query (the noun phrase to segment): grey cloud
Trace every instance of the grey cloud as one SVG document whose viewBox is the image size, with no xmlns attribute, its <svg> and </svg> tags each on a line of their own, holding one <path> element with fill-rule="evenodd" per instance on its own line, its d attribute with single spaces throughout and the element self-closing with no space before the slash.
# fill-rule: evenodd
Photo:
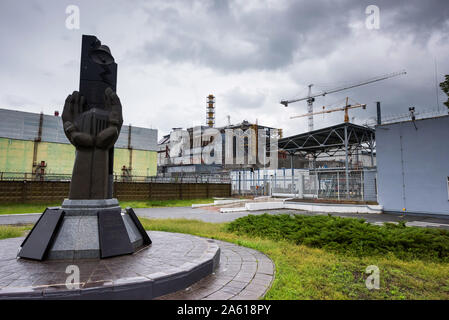
<svg viewBox="0 0 449 320">
<path fill-rule="evenodd" d="M 284 10 L 257 9 L 246 12 L 231 12 L 228 5 L 211 9 L 206 5 L 204 11 L 185 14 L 187 9 L 166 9 L 162 12 L 147 11 L 152 16 L 163 16 L 163 34 L 146 42 L 142 49 L 142 59 L 147 62 L 162 59 L 174 62 L 189 62 L 225 71 L 242 71 L 250 69 L 267 70 L 283 68 L 292 63 L 295 53 L 301 60 L 331 54 L 344 39 L 350 38 L 352 32 L 348 25 L 354 20 L 362 22 L 366 19 L 365 9 L 373 1 L 291 1 Z M 442 1 L 383 1 L 374 2 L 380 7 L 382 28 L 379 32 L 387 33 L 401 40 L 410 34 L 424 45 L 434 31 L 448 32 L 449 7 Z M 238 43 L 246 44 L 253 49 L 245 52 L 226 40 L 230 37 Z M 227 1 L 209 2 L 209 4 L 228 3 Z M 207 20 L 203 19 L 206 14 Z"/>
<path fill-rule="evenodd" d="M 262 107 L 264 105 L 266 98 L 265 94 L 262 92 L 257 92 L 253 93 L 251 92 L 247 92 L 243 89 L 239 87 L 235 87 L 230 90 L 223 95 L 226 102 L 229 105 L 239 109 L 253 109 Z"/>
<path fill-rule="evenodd" d="M 5 103 L 14 107 L 18 107 L 21 108 L 29 106 L 34 106 L 35 104 L 35 102 L 31 99 L 24 96 L 13 95 L 11 94 L 7 94 L 3 96 L 3 101 L 4 99 Z"/>
<path fill-rule="evenodd" d="M 381 23 L 392 33 L 398 33 L 409 34 L 421 40 L 428 38 L 434 30 L 448 32 L 449 7 L 447 1 L 443 0 L 428 0 L 424 1 L 418 0 L 398 0 L 394 1 L 386 0 L 372 1 L 368 0 L 364 0 L 359 4 L 364 8 L 369 4 L 375 4 L 380 8 L 381 16 Z M 387 14 L 387 19 L 382 20 L 383 13 Z"/>
<path fill-rule="evenodd" d="M 284 67 L 292 63 L 294 53 L 298 51 L 305 57 L 311 54 L 309 49 L 312 45 L 319 51 L 314 54 L 329 52 L 337 45 L 340 38 L 347 37 L 350 32 L 346 15 L 340 12 L 347 9 L 330 1 L 321 2 L 309 1 L 307 2 L 292 2 L 285 10 L 264 10 L 258 9 L 247 12 L 230 12 L 228 6 L 215 10 L 209 11 L 207 7 L 204 11 L 196 13 L 201 19 L 197 19 L 194 12 L 188 15 L 178 9 L 164 9 L 159 12 L 155 13 L 158 9 L 147 10 L 150 23 L 154 23 L 154 16 L 165 17 L 159 23 L 163 25 L 163 33 L 147 42 L 143 47 L 141 57 L 146 61 L 152 61 L 156 59 L 163 59 L 175 62 L 191 62 L 222 70 L 240 71 L 250 69 L 276 69 Z"/>
<path fill-rule="evenodd" d="M 448 23 L 449 9 L 447 1 L 419 0 L 289 1 L 285 7 L 242 9 L 233 1 L 123 1 L 31 1 L 1 0 L 0 5 L 0 36 L 2 43 L 0 54 L 0 79 L 2 107 L 14 108 L 26 104 L 31 112 L 39 112 L 41 107 L 47 112 L 52 112 L 57 101 L 62 104 L 66 95 L 78 87 L 79 58 L 81 34 L 94 34 L 110 46 L 119 64 L 120 94 L 124 101 L 130 101 L 126 117 L 135 125 L 145 125 L 140 114 L 150 106 L 159 112 L 151 112 L 152 123 L 160 129 L 190 125 L 193 121 L 204 122 L 204 96 L 210 93 L 224 93 L 217 99 L 218 115 L 230 114 L 235 122 L 242 120 L 236 117 L 254 118 L 255 110 L 279 117 L 278 99 L 289 98 L 305 88 L 308 81 L 333 82 L 335 87 L 346 81 L 351 82 L 404 68 L 409 72 L 408 76 L 353 90 L 318 101 L 316 106 L 337 100 L 348 94 L 363 103 L 371 103 L 371 109 L 354 113 L 358 117 L 373 116 L 373 101 L 381 100 L 386 114 L 400 113 L 410 105 L 434 108 L 436 103 L 433 69 L 433 58 L 437 55 L 440 81 L 443 73 L 449 73 L 449 64 L 446 60 L 448 47 L 442 38 L 440 48 L 428 44 L 430 37 L 439 33 L 449 39 Z M 364 24 L 366 5 L 377 4 L 381 11 L 381 29 L 370 33 L 363 29 L 360 37 L 350 26 L 354 23 Z M 65 8 L 69 4 L 79 4 L 81 11 L 81 31 L 69 31 L 64 28 Z M 281 111 L 286 115 L 285 123 L 276 126 L 291 127 L 295 134 L 300 129 L 295 121 L 288 122 L 287 113 L 303 113 L 305 104 L 299 103 Z M 387 42 L 379 41 L 379 47 L 372 50 L 369 35 L 381 35 Z M 370 48 L 369 55 L 365 49 L 349 61 L 344 52 L 354 49 Z M 268 95 L 258 94 L 257 82 L 269 91 Z M 329 124 L 328 120 L 341 121 L 336 113 L 320 123 Z M 200 100 L 187 93 L 197 86 Z M 183 113 L 185 104 L 191 106 L 192 114 Z M 188 83 L 185 79 L 186 72 L 191 76 Z M 263 122 L 272 120 L 259 118 Z M 408 43 L 409 36 L 414 43 Z"/>
</svg>

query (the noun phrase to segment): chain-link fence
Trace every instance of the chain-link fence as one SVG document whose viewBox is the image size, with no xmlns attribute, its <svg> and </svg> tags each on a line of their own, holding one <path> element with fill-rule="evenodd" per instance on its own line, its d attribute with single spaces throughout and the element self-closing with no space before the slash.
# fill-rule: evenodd
<svg viewBox="0 0 449 320">
<path fill-rule="evenodd" d="M 302 169 L 254 170 L 256 171 L 234 171 L 231 173 L 232 189 L 233 194 L 242 195 L 267 195 L 283 197 L 292 197 L 302 199 L 321 199 L 344 200 L 367 201 L 377 201 L 376 176 L 376 169 L 367 169 L 349 170 L 347 177 L 344 169 L 339 168 L 337 169 L 318 169 L 314 170 Z"/>
</svg>

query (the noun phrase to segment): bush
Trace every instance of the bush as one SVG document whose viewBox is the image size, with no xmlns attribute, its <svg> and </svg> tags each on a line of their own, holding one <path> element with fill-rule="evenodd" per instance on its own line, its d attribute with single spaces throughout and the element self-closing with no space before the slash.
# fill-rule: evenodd
<svg viewBox="0 0 449 320">
<path fill-rule="evenodd" d="M 366 223 L 364 219 L 346 218 L 327 216 L 309 216 L 284 214 L 280 215 L 270 215 L 266 214 L 257 216 L 251 215 L 237 219 L 228 225 L 228 231 L 276 240 L 286 239 L 297 244 L 303 244 L 308 246 L 326 249 L 341 253 L 345 253 L 357 256 L 368 256 L 392 253 L 400 259 L 412 259 L 419 258 L 440 261 L 449 261 L 449 232 L 445 230 L 413 227 L 407 227 L 403 224 L 396 225 L 391 223 L 384 226 L 377 226 Z"/>
</svg>

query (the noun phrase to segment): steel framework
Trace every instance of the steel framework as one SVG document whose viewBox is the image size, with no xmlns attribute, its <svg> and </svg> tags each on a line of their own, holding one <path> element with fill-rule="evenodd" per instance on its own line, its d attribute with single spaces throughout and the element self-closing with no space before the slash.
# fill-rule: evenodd
<svg viewBox="0 0 449 320">
<path fill-rule="evenodd" d="M 278 143 L 279 150 L 283 150 L 291 154 L 299 154 L 305 157 L 311 156 L 313 160 L 313 168 L 316 159 L 321 155 L 334 156 L 344 151 L 345 159 L 345 167 L 346 183 L 347 191 L 349 188 L 349 156 L 354 152 L 358 150 L 364 150 L 370 153 L 371 157 L 371 165 L 374 166 L 375 134 L 375 130 L 370 128 L 357 125 L 350 123 L 344 123 L 280 139 Z"/>
</svg>

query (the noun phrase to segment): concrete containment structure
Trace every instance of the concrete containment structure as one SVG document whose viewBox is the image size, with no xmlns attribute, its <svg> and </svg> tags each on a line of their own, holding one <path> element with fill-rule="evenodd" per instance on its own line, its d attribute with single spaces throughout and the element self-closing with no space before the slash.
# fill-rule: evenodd
<svg viewBox="0 0 449 320">
<path fill-rule="evenodd" d="M 44 169 L 44 174 L 60 174 L 71 175 L 73 167 L 75 154 L 75 148 L 70 144 L 63 131 L 61 117 L 55 116 L 10 110 L 0 108 L 0 172 L 4 172 L 2 177 L 7 178 L 8 173 L 35 173 L 39 170 Z M 114 174 L 122 176 L 125 169 L 127 175 L 138 176 L 155 176 L 157 171 L 157 130 L 123 125 L 118 139 L 115 145 L 114 158 Z"/>
<path fill-rule="evenodd" d="M 449 115 L 439 117 L 381 125 L 376 127 L 377 167 L 378 202 L 383 206 L 385 212 L 399 212 L 425 214 L 449 215 Z"/>
</svg>

